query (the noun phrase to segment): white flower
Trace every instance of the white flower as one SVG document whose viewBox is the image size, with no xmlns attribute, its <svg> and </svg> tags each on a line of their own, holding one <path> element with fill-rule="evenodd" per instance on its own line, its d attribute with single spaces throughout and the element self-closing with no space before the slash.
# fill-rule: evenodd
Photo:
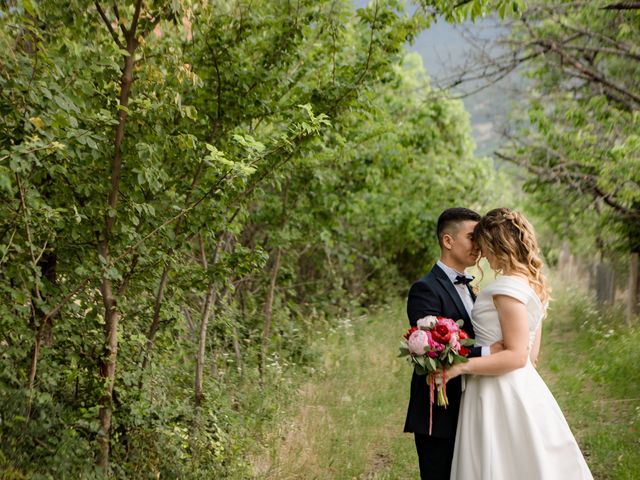
<svg viewBox="0 0 640 480">
<path fill-rule="evenodd" d="M 424 330 L 429 330 L 433 328 L 437 322 L 437 317 L 435 316 L 427 316 L 423 318 L 422 318 L 417 321 L 417 327 Z"/>
</svg>

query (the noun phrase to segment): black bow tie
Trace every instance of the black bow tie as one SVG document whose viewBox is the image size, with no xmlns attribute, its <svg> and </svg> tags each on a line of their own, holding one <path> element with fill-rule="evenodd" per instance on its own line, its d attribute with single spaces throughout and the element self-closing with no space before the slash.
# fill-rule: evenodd
<svg viewBox="0 0 640 480">
<path fill-rule="evenodd" d="M 473 280 L 473 278 L 470 278 L 465 276 L 457 275 L 454 284 L 458 285 L 459 284 L 469 285 Z"/>
</svg>

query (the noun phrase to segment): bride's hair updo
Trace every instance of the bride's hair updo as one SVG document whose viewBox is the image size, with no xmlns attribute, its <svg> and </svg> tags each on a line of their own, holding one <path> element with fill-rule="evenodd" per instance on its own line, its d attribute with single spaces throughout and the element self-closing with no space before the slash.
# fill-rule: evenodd
<svg viewBox="0 0 640 480">
<path fill-rule="evenodd" d="M 505 208 L 497 208 L 484 215 L 476 226 L 474 232 L 473 239 L 476 246 L 491 253 L 494 257 L 500 272 L 519 273 L 524 275 L 528 278 L 544 306 L 550 298 L 550 290 L 545 277 L 542 272 L 544 266 L 539 253 L 539 249 L 532 225 L 521 213 Z"/>
</svg>

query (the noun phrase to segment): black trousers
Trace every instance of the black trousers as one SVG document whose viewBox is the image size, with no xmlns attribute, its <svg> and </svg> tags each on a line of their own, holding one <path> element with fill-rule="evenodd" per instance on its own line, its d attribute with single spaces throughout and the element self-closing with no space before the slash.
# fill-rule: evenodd
<svg viewBox="0 0 640 480">
<path fill-rule="evenodd" d="M 451 465 L 455 442 L 455 438 L 437 438 L 422 434 L 414 433 L 419 462 L 421 480 L 450 480 Z"/>
</svg>

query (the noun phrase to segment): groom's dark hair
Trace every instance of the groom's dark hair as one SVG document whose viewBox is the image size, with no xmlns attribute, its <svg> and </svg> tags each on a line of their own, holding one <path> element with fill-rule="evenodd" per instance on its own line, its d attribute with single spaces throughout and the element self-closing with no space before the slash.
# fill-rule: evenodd
<svg viewBox="0 0 640 480">
<path fill-rule="evenodd" d="M 458 224 L 465 221 L 480 221 L 481 217 L 477 212 L 466 208 L 457 207 L 447 209 L 442 212 L 438 219 L 437 226 L 437 235 L 440 246 L 443 247 L 442 239 L 445 233 L 454 234 L 457 230 Z"/>
</svg>

